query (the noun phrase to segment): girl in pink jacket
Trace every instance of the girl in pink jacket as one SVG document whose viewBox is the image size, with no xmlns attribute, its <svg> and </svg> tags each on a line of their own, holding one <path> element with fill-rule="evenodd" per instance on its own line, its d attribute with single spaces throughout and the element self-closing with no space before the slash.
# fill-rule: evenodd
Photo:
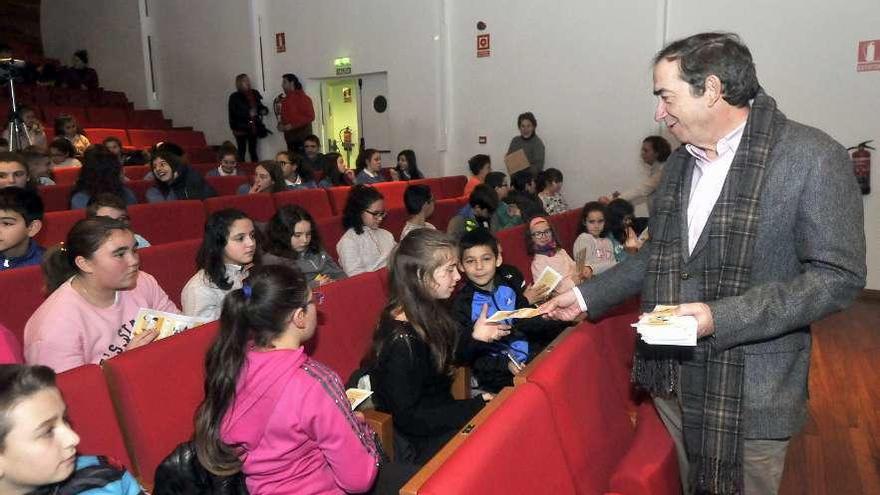
<svg viewBox="0 0 880 495">
<path fill-rule="evenodd" d="M 196 415 L 195 442 L 200 462 L 211 472 L 222 476 L 242 471 L 251 495 L 270 494 L 335 494 L 365 492 L 371 488 L 378 472 L 379 456 L 373 433 L 361 417 L 351 411 L 342 383 L 334 372 L 305 355 L 303 344 L 314 335 L 321 295 L 311 293 L 303 274 L 285 265 L 253 269 L 241 289 L 232 290 L 225 298 L 221 318 L 221 330 L 206 359 L 206 395 Z"/>
</svg>

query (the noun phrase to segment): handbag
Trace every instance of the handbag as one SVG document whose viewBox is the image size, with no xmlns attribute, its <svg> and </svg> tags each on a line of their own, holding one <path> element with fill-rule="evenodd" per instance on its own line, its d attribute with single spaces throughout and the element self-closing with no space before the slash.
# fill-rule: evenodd
<svg viewBox="0 0 880 495">
<path fill-rule="evenodd" d="M 193 441 L 188 441 L 178 445 L 160 464 L 156 470 L 153 495 L 248 495 L 244 475 L 240 472 L 230 476 L 218 476 L 205 469 L 198 460 Z"/>
</svg>

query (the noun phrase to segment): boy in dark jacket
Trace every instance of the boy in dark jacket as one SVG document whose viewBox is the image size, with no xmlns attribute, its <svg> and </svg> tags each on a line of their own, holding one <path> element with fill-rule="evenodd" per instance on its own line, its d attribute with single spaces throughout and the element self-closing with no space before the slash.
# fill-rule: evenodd
<svg viewBox="0 0 880 495">
<path fill-rule="evenodd" d="M 459 244 L 460 250 L 459 268 L 465 275 L 465 283 L 455 296 L 453 302 L 453 312 L 463 331 L 461 338 L 470 338 L 468 331 L 479 316 L 483 306 L 488 305 L 488 316 L 503 310 L 513 310 L 531 306 L 525 295 L 526 288 L 523 276 L 515 267 L 503 264 L 497 241 L 489 231 L 482 227 L 463 234 Z M 567 327 L 567 323 L 543 319 L 539 317 L 504 321 L 512 326 L 510 335 L 500 341 L 492 343 L 470 342 L 473 359 L 472 371 L 480 389 L 494 393 L 513 383 L 513 377 L 529 359 L 538 353 L 563 330 Z"/>
</svg>

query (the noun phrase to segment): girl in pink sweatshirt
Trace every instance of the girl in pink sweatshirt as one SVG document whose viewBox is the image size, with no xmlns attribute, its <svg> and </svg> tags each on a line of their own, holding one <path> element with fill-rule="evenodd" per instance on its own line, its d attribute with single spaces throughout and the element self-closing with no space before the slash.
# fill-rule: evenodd
<svg viewBox="0 0 880 495">
<path fill-rule="evenodd" d="M 342 383 L 334 372 L 305 355 L 303 345 L 315 332 L 320 295 L 311 293 L 303 274 L 285 265 L 255 268 L 241 287 L 228 293 L 223 304 L 220 332 L 206 359 L 206 395 L 196 414 L 195 443 L 200 462 L 211 472 L 227 475 L 242 471 L 250 494 L 335 494 L 364 492 L 370 489 L 378 472 L 379 455 L 372 432 L 361 416 L 351 411 Z"/>
<path fill-rule="evenodd" d="M 51 249 L 44 258 L 43 264 L 49 296 L 27 321 L 24 334 L 24 354 L 27 363 L 47 365 L 58 373 L 88 363 L 98 364 L 126 350 L 144 345 L 157 338 L 156 330 L 145 331 L 134 337 L 132 333 L 135 319 L 140 307 L 175 313 L 180 312 L 152 276 L 139 270 L 139 261 L 134 234 L 125 223 L 106 217 L 97 217 L 78 221 L 68 234 L 66 243 Z"/>
</svg>

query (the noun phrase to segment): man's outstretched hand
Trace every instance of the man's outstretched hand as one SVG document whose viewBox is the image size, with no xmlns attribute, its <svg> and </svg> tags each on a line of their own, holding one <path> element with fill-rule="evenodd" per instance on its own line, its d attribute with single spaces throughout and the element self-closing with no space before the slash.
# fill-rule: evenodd
<svg viewBox="0 0 880 495">
<path fill-rule="evenodd" d="M 579 306 L 577 299 L 573 291 L 569 290 L 541 305 L 538 309 L 548 317 L 552 319 L 564 321 L 574 321 L 584 313 Z"/>
</svg>

